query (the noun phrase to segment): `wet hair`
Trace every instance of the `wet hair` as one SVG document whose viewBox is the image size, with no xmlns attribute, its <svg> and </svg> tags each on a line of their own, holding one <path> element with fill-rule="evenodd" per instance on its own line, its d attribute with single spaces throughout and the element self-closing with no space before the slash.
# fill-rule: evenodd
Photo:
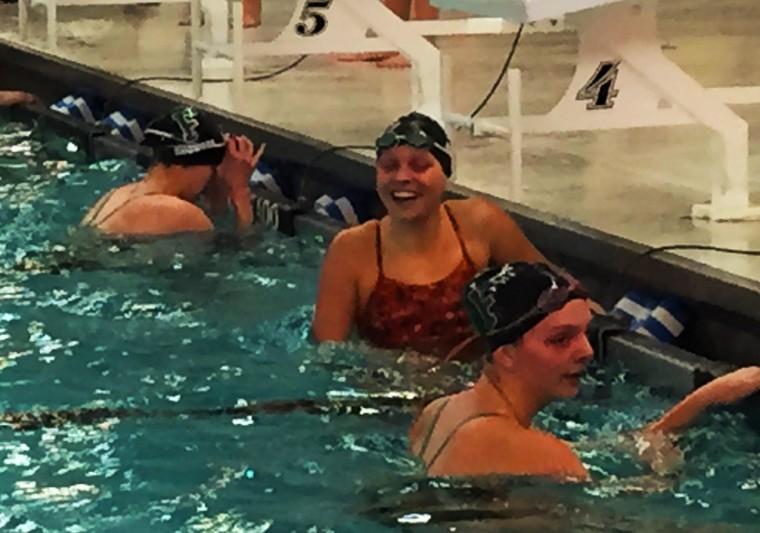
<svg viewBox="0 0 760 533">
<path fill-rule="evenodd" d="M 168 165 L 193 166 L 203 165 L 216 166 L 220 164 L 224 158 L 226 151 L 226 139 L 220 128 L 206 115 L 191 107 L 180 107 L 150 123 L 146 128 L 144 144 L 152 148 L 155 161 Z"/>
<path fill-rule="evenodd" d="M 577 282 L 568 275 L 553 270 L 546 265 L 538 263 L 514 262 L 499 268 L 491 267 L 484 270 L 473 279 L 465 289 L 464 304 L 474 328 L 485 340 L 492 352 L 502 346 L 513 344 L 551 313 L 560 309 L 570 300 L 578 298 L 585 299 L 588 295 Z"/>
<path fill-rule="evenodd" d="M 387 128 L 381 136 L 375 140 L 376 156 L 380 157 L 384 152 L 396 146 L 405 145 L 426 149 L 438 161 L 447 177 L 452 175 L 452 158 L 450 152 L 450 141 L 443 127 L 433 118 L 418 112 L 413 112 L 401 117 Z"/>
</svg>

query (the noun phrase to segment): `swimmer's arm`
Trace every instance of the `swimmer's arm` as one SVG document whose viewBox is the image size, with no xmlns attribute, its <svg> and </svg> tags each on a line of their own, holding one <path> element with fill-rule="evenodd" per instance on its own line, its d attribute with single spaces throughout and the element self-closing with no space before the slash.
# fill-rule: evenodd
<svg viewBox="0 0 760 533">
<path fill-rule="evenodd" d="M 645 428 L 643 432 L 660 433 L 674 433 L 687 428 L 703 413 L 711 406 L 732 404 L 760 391 L 760 366 L 751 366 L 734 371 L 717 378 L 688 395 L 659 419 Z"/>
<path fill-rule="evenodd" d="M 550 264 L 540 251 L 530 242 L 513 218 L 497 205 L 485 199 L 477 199 L 477 208 L 480 213 L 482 222 L 480 226 L 485 230 L 488 239 L 491 262 L 500 265 L 515 261 L 536 262 Z"/>
<path fill-rule="evenodd" d="M 21 91 L 0 91 L 0 106 L 8 106 L 17 104 L 32 103 L 38 100 L 34 95 Z"/>
<path fill-rule="evenodd" d="M 346 340 L 350 334 L 354 324 L 358 299 L 356 278 L 352 260 L 356 253 L 354 242 L 354 236 L 349 231 L 341 231 L 333 240 L 328 250 L 323 263 L 320 276 L 317 300 L 312 326 L 314 338 L 319 342 Z"/>
<path fill-rule="evenodd" d="M 254 145 L 246 136 L 230 136 L 227 141 L 227 152 L 224 159 L 217 169 L 217 173 L 224 181 L 229 189 L 229 196 L 237 218 L 237 228 L 239 232 L 244 232 L 252 225 L 253 215 L 251 203 L 251 194 L 248 182 L 250 176 L 264 152 L 266 144 L 259 145 L 258 150 L 254 150 Z"/>
<path fill-rule="evenodd" d="M 250 190 L 247 186 L 238 190 L 233 190 L 230 194 L 231 203 L 235 212 L 237 221 L 237 228 L 238 232 L 245 232 L 251 227 L 253 220 L 253 214 L 251 200 L 251 194 Z"/>
</svg>

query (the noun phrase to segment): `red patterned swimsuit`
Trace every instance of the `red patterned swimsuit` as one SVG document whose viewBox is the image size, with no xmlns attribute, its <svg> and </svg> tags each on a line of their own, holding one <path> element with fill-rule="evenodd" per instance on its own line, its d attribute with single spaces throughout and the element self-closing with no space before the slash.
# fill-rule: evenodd
<svg viewBox="0 0 760 533">
<path fill-rule="evenodd" d="M 463 290 L 476 274 L 477 270 L 468 253 L 460 235 L 458 226 L 448 207 L 444 206 L 462 250 L 462 260 L 450 274 L 437 282 L 421 285 L 403 283 L 385 276 L 382 263 L 380 223 L 376 224 L 376 249 L 378 280 L 358 320 L 358 328 L 361 336 L 376 346 L 393 349 L 410 348 L 422 353 L 444 355 L 475 334 L 462 304 Z"/>
</svg>

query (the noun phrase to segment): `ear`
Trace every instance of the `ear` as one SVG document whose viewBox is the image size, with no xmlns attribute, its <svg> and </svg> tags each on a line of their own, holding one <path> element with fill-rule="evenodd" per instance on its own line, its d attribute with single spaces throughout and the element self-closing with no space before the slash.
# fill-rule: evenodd
<svg viewBox="0 0 760 533">
<path fill-rule="evenodd" d="M 505 345 L 496 349 L 493 353 L 493 359 L 495 364 L 503 367 L 506 369 L 511 369 L 514 365 L 514 347 L 510 345 Z"/>
</svg>

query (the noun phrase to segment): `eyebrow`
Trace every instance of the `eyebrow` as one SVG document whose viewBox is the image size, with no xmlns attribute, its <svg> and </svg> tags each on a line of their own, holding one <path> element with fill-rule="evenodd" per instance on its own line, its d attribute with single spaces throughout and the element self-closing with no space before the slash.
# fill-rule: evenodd
<svg viewBox="0 0 760 533">
<path fill-rule="evenodd" d="M 547 337 L 562 334 L 569 334 L 573 333 L 574 334 L 585 329 L 581 327 L 576 325 L 563 325 L 561 326 L 555 326 L 548 332 Z"/>
</svg>

